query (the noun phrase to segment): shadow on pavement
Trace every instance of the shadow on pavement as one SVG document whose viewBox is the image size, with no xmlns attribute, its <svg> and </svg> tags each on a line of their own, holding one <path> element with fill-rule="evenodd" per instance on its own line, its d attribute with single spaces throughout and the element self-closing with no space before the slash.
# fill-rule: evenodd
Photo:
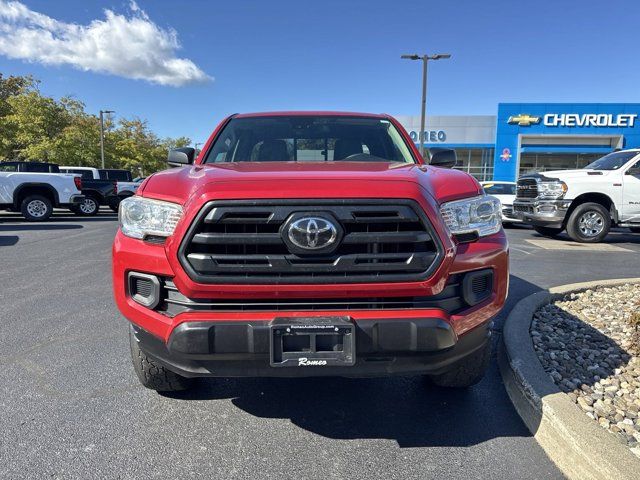
<svg viewBox="0 0 640 480">
<path fill-rule="evenodd" d="M 201 379 L 193 390 L 164 395 L 168 397 L 183 400 L 230 399 L 235 406 L 252 415 L 264 418 L 287 418 L 298 427 L 325 437 L 335 439 L 389 439 L 397 441 L 399 447 L 454 446 L 471 446 L 499 437 L 527 437 L 531 435 L 513 407 L 504 389 L 495 358 L 495 347 L 500 335 L 499 328 L 494 337 L 494 354 L 490 368 L 482 382 L 466 390 L 445 389 L 434 386 L 424 377 L 361 378 L 319 377 L 315 378 Z M 508 303 L 512 306 L 520 297 L 540 288 L 516 277 L 512 277 L 511 288 L 517 297 Z"/>
<path fill-rule="evenodd" d="M 0 236 L 0 247 L 7 246 L 11 246 L 17 244 L 19 240 L 19 237 L 14 235 L 9 235 L 7 236 Z"/>
<path fill-rule="evenodd" d="M 31 223 L 27 222 L 20 214 L 10 214 L 0 215 L 0 225 L 6 223 L 34 225 L 55 225 L 60 222 L 70 222 L 74 223 L 79 222 L 110 222 L 117 221 L 118 217 L 117 213 L 107 212 L 101 213 L 95 216 L 81 216 L 70 213 L 66 214 L 61 212 L 55 212 L 47 221 L 40 223 L 35 222 Z"/>
<path fill-rule="evenodd" d="M 615 229 L 610 232 L 601 243 L 607 244 L 628 243 L 640 243 L 640 234 L 635 234 L 625 229 Z M 550 237 L 544 236 L 532 230 L 532 237 L 538 239 L 548 239 L 576 243 L 564 232 L 555 237 Z M 583 246 L 587 247 L 591 244 L 585 244 Z"/>
<path fill-rule="evenodd" d="M 0 224 L 0 231 L 29 231 L 52 230 L 57 230 L 80 229 L 84 227 L 81 225 L 68 225 L 62 224 L 48 223 L 42 222 L 44 223 L 26 223 L 14 225 L 6 225 Z"/>
</svg>

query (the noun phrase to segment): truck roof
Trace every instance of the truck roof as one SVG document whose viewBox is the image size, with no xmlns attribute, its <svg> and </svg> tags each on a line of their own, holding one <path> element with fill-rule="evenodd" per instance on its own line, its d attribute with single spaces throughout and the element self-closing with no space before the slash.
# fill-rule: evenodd
<svg viewBox="0 0 640 480">
<path fill-rule="evenodd" d="M 388 114 L 377 114 L 357 112 L 331 111 L 275 111 L 271 112 L 266 112 L 244 113 L 235 114 L 234 118 L 268 117 L 273 116 L 326 116 L 349 117 L 361 117 L 385 119 L 390 117 Z"/>
</svg>

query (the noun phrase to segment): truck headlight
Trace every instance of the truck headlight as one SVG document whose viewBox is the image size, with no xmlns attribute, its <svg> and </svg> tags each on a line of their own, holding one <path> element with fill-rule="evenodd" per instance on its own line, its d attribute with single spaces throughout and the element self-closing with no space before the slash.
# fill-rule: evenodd
<svg viewBox="0 0 640 480">
<path fill-rule="evenodd" d="M 501 204 L 499 200 L 492 196 L 485 195 L 466 199 L 444 203 L 441 207 L 441 213 L 445 222 L 452 234 L 477 233 L 479 237 L 490 235 L 498 232 L 501 228 Z"/>
<path fill-rule="evenodd" d="M 121 201 L 119 207 L 119 220 L 120 228 L 123 234 L 132 238 L 143 239 L 147 236 L 153 236 L 168 237 L 173 233 L 182 214 L 182 207 L 178 204 L 156 200 L 149 199 L 137 196 L 131 196 Z"/>
<path fill-rule="evenodd" d="M 553 199 L 562 198 L 566 194 L 568 187 L 564 182 L 560 181 L 553 181 L 549 182 L 538 182 L 538 195 L 543 198 L 549 198 Z"/>
</svg>

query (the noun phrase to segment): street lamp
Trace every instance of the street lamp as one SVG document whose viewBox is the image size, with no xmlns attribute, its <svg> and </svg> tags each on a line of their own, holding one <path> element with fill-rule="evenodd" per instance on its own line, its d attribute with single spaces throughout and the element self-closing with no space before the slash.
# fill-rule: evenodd
<svg viewBox="0 0 640 480">
<path fill-rule="evenodd" d="M 422 91 L 421 118 L 421 125 L 419 135 L 420 149 L 420 153 L 424 160 L 428 162 L 424 154 L 424 146 L 425 140 L 424 136 L 426 112 L 426 102 L 427 80 L 427 64 L 429 60 L 449 59 L 452 55 L 448 54 L 421 55 L 414 54 L 412 55 L 401 55 L 401 59 L 416 60 L 422 60 L 423 64 Z"/>
<path fill-rule="evenodd" d="M 101 159 L 101 169 L 105 169 L 104 146 L 104 119 L 103 115 L 108 114 L 115 113 L 115 111 L 109 110 L 100 110 L 100 137 Z"/>
</svg>

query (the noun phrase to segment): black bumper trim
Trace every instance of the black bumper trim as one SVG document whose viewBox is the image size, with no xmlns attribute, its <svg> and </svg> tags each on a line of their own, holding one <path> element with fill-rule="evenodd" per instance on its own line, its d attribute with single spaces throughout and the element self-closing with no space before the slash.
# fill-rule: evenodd
<svg viewBox="0 0 640 480">
<path fill-rule="evenodd" d="M 356 333 L 356 364 L 351 367 L 275 368 L 270 365 L 270 322 L 187 322 L 176 327 L 167 344 L 139 327 L 131 326 L 141 349 L 169 369 L 186 377 L 212 376 L 217 377 L 248 377 L 259 376 L 282 377 L 321 376 L 374 376 L 396 374 L 441 374 L 449 366 L 484 346 L 490 339 L 492 322 L 486 322 L 458 338 L 449 323 L 437 318 L 397 319 L 371 320 L 354 322 Z"/>
</svg>

